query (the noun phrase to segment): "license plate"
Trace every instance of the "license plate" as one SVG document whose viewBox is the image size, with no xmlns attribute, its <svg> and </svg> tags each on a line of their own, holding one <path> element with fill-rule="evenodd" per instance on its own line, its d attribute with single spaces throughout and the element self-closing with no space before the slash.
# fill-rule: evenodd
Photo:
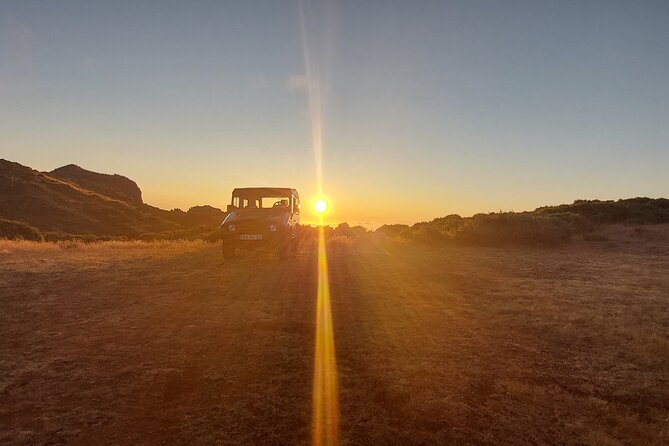
<svg viewBox="0 0 669 446">
<path fill-rule="evenodd" d="M 243 234 L 239 236 L 240 241 L 241 240 L 262 240 L 262 234 Z"/>
</svg>

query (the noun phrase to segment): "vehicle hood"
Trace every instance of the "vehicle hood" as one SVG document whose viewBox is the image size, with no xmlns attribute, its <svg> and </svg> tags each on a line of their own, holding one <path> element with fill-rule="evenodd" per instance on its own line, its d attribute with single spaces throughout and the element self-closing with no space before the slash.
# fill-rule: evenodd
<svg viewBox="0 0 669 446">
<path fill-rule="evenodd" d="M 285 224 L 288 220 L 290 213 L 290 209 L 271 208 L 267 209 L 240 209 L 232 211 L 227 215 L 222 224 L 235 223 L 245 221 L 262 221 L 273 222 L 279 224 Z"/>
</svg>

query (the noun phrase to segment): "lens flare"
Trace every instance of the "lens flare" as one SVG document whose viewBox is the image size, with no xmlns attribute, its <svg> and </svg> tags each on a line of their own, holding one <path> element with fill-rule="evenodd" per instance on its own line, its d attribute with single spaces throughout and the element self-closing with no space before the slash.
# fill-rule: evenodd
<svg viewBox="0 0 669 446">
<path fill-rule="evenodd" d="M 312 399 L 312 446 L 336 446 L 339 442 L 339 417 L 337 372 L 334 333 L 331 311 L 327 259 L 324 232 L 323 226 L 320 226 L 318 244 L 318 278 L 315 351 Z"/>
<path fill-rule="evenodd" d="M 314 208 L 317 213 L 322 214 L 326 211 L 328 207 L 327 202 L 323 199 L 318 199 L 314 204 Z"/>
<path fill-rule="evenodd" d="M 314 209 L 319 217 L 318 258 L 318 287 L 317 292 L 316 337 L 314 356 L 314 367 L 312 397 L 312 446 L 336 446 L 339 442 L 339 414 L 336 358 L 328 278 L 328 271 L 323 221 L 323 216 L 328 207 L 327 201 L 320 197 L 314 204 Z M 318 196 L 322 196 L 323 186 L 322 164 L 323 158 L 323 105 L 318 58 L 312 60 L 309 46 L 306 22 L 305 5 L 300 1 L 300 27 L 304 54 L 305 72 L 312 140 L 316 169 L 316 181 Z"/>
</svg>

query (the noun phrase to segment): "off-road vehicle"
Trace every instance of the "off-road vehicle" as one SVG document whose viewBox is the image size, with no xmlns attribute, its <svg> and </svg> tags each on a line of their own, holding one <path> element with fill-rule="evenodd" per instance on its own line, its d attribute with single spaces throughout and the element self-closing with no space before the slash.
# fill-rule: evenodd
<svg viewBox="0 0 669 446">
<path fill-rule="evenodd" d="M 278 249 L 280 257 L 285 257 L 295 250 L 298 239 L 300 205 L 299 194 L 295 189 L 287 188 L 260 187 L 256 188 L 237 188 L 233 190 L 231 203 L 227 208 L 227 215 L 220 227 L 224 257 L 234 257 L 238 248 L 246 249 L 261 246 L 266 246 Z"/>
</svg>

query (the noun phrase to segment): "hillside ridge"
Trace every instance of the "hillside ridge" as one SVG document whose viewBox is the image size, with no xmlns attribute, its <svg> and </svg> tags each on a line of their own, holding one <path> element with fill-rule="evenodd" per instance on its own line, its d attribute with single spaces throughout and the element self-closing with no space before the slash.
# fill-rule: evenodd
<svg viewBox="0 0 669 446">
<path fill-rule="evenodd" d="M 88 171 L 76 165 L 68 165 L 50 172 L 41 172 L 15 162 L 0 159 L 0 219 L 13 222 L 9 227 L 24 224 L 34 228 L 53 239 L 65 239 L 73 235 L 97 237 L 103 236 L 133 238 L 152 238 L 173 237 L 192 238 L 213 231 L 225 216 L 222 210 L 208 206 L 196 206 L 185 212 L 178 209 L 168 211 L 143 203 L 141 199 L 141 191 L 135 182 L 120 175 L 109 175 Z M 11 237 L 9 233 L 0 236 Z"/>
<path fill-rule="evenodd" d="M 136 183 L 127 177 L 117 174 L 108 174 L 95 172 L 84 169 L 77 165 L 73 164 L 69 164 L 48 172 L 49 176 L 73 182 L 85 189 L 93 191 L 109 197 L 138 204 L 142 204 L 142 194 L 140 189 Z"/>
</svg>

